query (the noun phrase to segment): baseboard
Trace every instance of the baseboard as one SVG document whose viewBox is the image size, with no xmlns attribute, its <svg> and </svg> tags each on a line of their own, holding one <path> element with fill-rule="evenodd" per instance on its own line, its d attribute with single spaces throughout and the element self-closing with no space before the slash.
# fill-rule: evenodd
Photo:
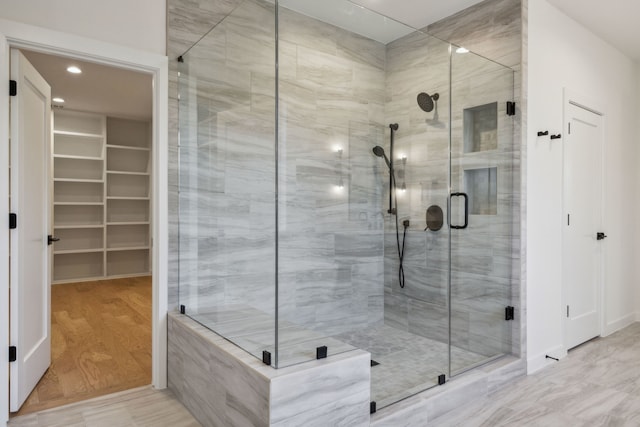
<svg viewBox="0 0 640 427">
<path fill-rule="evenodd" d="M 633 312 L 614 321 L 610 322 L 606 324 L 603 331 L 602 336 L 607 336 L 624 328 L 639 320 L 640 312 Z"/>
<path fill-rule="evenodd" d="M 564 358 L 567 354 L 567 350 L 561 345 L 551 348 L 544 352 L 528 358 L 527 361 L 527 375 L 530 375 L 538 371 L 551 364 L 556 363 L 556 360 L 548 358 L 547 359 L 547 355 L 556 359 L 560 359 Z"/>
</svg>

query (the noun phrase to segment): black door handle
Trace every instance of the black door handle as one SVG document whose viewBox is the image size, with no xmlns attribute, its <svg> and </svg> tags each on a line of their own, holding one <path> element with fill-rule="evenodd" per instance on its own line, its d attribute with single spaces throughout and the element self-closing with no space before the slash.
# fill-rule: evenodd
<svg viewBox="0 0 640 427">
<path fill-rule="evenodd" d="M 597 240 L 602 240 L 606 238 L 608 236 L 605 233 L 601 232 L 597 232 Z"/>
<path fill-rule="evenodd" d="M 469 216 L 468 211 L 469 213 L 468 204 L 468 196 L 466 193 L 462 192 L 454 192 L 456 193 L 451 193 L 451 194 L 450 198 L 457 197 L 463 197 L 464 199 L 464 224 L 462 225 L 454 225 L 452 224 L 449 226 L 453 229 L 463 229 L 467 228 L 468 224 Z M 450 213 L 451 211 L 451 202 L 450 204 Z"/>
<path fill-rule="evenodd" d="M 60 240 L 60 238 L 55 237 L 51 235 L 48 235 L 47 240 L 47 244 L 50 245 Z"/>
</svg>

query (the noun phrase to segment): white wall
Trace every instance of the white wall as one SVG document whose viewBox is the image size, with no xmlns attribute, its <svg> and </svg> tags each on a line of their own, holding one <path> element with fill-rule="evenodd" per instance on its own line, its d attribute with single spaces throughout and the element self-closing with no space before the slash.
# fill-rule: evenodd
<svg viewBox="0 0 640 427">
<path fill-rule="evenodd" d="M 0 0 L 0 18 L 26 23 L 32 25 L 82 36 L 164 55 L 166 50 L 166 0 L 53 0 Z"/>
<path fill-rule="evenodd" d="M 635 320 L 635 279 L 634 238 L 637 207 L 633 197 L 636 193 L 636 152 L 638 111 L 636 106 L 638 74 L 634 62 L 543 0 L 529 1 L 528 157 L 527 174 L 527 248 L 527 340 L 529 373 L 546 365 L 545 354 L 562 356 L 566 350 L 562 347 L 561 267 L 562 197 L 562 140 L 550 141 L 548 137 L 536 137 L 537 130 L 548 130 L 552 133 L 565 133 L 563 122 L 563 87 L 595 100 L 604 108 L 605 118 L 605 231 L 609 237 L 605 241 L 604 336 Z"/>
</svg>

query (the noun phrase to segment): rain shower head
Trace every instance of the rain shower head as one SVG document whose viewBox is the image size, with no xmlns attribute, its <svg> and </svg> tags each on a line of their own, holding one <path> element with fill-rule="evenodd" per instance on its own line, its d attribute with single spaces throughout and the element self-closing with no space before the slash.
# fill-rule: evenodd
<svg viewBox="0 0 640 427">
<path fill-rule="evenodd" d="M 419 106 L 423 111 L 427 112 L 431 112 L 434 107 L 434 101 L 437 101 L 439 98 L 439 94 L 435 93 L 432 95 L 427 94 L 429 93 L 422 92 L 417 95 L 417 102 Z"/>
<path fill-rule="evenodd" d="M 376 156 L 384 158 L 385 162 L 390 169 L 391 167 L 390 162 L 385 153 L 384 149 L 380 146 L 375 146 L 372 151 Z"/>
</svg>

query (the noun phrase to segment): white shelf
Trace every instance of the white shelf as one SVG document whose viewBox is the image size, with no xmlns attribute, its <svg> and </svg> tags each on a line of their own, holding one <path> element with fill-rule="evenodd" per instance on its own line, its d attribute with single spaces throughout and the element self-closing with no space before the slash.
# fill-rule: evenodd
<svg viewBox="0 0 640 427">
<path fill-rule="evenodd" d="M 77 229 L 102 229 L 106 226 L 102 225 L 54 225 L 54 230 L 58 230 Z"/>
<path fill-rule="evenodd" d="M 123 145 L 119 145 L 107 144 L 106 147 L 109 148 L 126 150 L 130 150 L 145 151 L 149 152 L 151 150 L 147 147 L 127 146 Z"/>
<path fill-rule="evenodd" d="M 54 255 L 74 254 L 91 253 L 103 252 L 105 248 L 95 248 L 93 249 L 86 249 L 66 250 L 54 251 Z"/>
<path fill-rule="evenodd" d="M 60 130 L 54 130 L 54 136 L 58 135 L 67 136 L 86 138 L 91 138 L 100 139 L 104 138 L 104 135 L 102 134 L 87 133 L 81 132 L 66 131 Z"/>
<path fill-rule="evenodd" d="M 81 227 L 104 226 L 104 205 L 100 204 L 90 205 L 60 204 L 62 205 L 54 205 L 54 227 Z"/>
<path fill-rule="evenodd" d="M 149 198 L 150 192 L 150 180 L 148 175 L 127 175 L 111 174 L 107 176 L 107 186 L 106 188 L 107 198 L 128 197 Z"/>
<path fill-rule="evenodd" d="M 54 117 L 54 132 L 67 132 L 77 134 L 104 136 L 106 128 L 106 118 L 103 116 L 87 113 L 80 112 L 64 111 L 65 110 L 58 112 L 57 111 Z"/>
<path fill-rule="evenodd" d="M 151 131 L 149 122 L 143 121 L 132 120 L 112 118 L 107 118 L 107 127 L 108 145 L 150 148 L 150 129 Z"/>
<path fill-rule="evenodd" d="M 69 155 L 55 154 L 53 155 L 54 159 L 62 159 L 83 160 L 91 160 L 102 161 L 104 157 L 100 156 L 89 156 L 73 155 Z"/>
<path fill-rule="evenodd" d="M 94 228 L 90 229 L 84 228 L 76 229 L 56 229 L 55 236 L 61 240 L 54 243 L 54 253 L 77 253 L 99 251 L 104 250 L 104 228 Z"/>
<path fill-rule="evenodd" d="M 84 179 L 64 178 L 54 178 L 53 182 L 67 182 L 88 183 L 104 183 L 104 179 Z"/>
<path fill-rule="evenodd" d="M 148 122 L 110 118 L 94 114 L 64 111 L 54 112 L 54 228 L 56 237 L 61 239 L 54 245 L 54 283 L 70 281 L 103 279 L 115 276 L 122 277 L 150 274 L 150 241 L 150 213 L 151 185 L 150 181 L 151 139 L 151 129 Z"/>
<path fill-rule="evenodd" d="M 104 138 L 104 134 L 99 133 L 75 132 L 70 131 L 66 130 L 60 130 L 54 129 L 53 132 L 54 135 L 60 135 L 77 136 L 85 138 Z"/>
<path fill-rule="evenodd" d="M 149 226 L 144 224 L 140 225 L 125 224 L 121 225 L 108 227 L 107 232 L 107 241 L 106 246 L 107 250 L 111 250 L 116 249 L 121 250 L 125 249 L 129 250 L 136 249 L 148 249 L 150 240 L 149 231 Z"/>
<path fill-rule="evenodd" d="M 60 157 L 54 156 L 54 178 L 79 179 L 87 179 L 98 180 L 104 178 L 104 161 L 100 159 L 88 158 L 72 158 L 68 156 Z"/>
<path fill-rule="evenodd" d="M 79 278 L 92 279 L 104 277 L 105 272 L 104 263 L 104 253 L 102 250 L 94 252 L 81 252 L 54 254 L 54 269 L 53 282 L 60 282 L 79 279 Z"/>
<path fill-rule="evenodd" d="M 54 206 L 101 206 L 105 204 L 102 202 L 54 202 Z"/>
<path fill-rule="evenodd" d="M 54 156 L 59 157 L 98 159 L 104 159 L 104 135 L 94 135 L 82 133 L 62 132 L 54 132 L 54 139 L 53 150 Z"/>
<path fill-rule="evenodd" d="M 130 197 L 111 196 L 107 197 L 107 200 L 150 200 L 150 198 L 148 197 Z"/>
<path fill-rule="evenodd" d="M 106 251 L 109 252 L 114 252 L 131 251 L 148 250 L 151 248 L 148 246 L 141 246 L 139 247 L 132 247 L 112 248 L 107 248 Z"/>
<path fill-rule="evenodd" d="M 150 156 L 148 151 L 132 150 L 123 150 L 111 147 L 107 147 L 107 170 L 119 172 L 129 172 L 148 173 L 149 169 L 149 162 Z"/>
<path fill-rule="evenodd" d="M 124 175 L 143 176 L 150 176 L 150 172 L 133 172 L 119 171 L 107 170 L 106 172 L 107 174 L 120 175 Z"/>
<path fill-rule="evenodd" d="M 89 181 L 75 180 L 73 181 L 58 181 L 54 182 L 54 203 L 104 203 L 104 183 L 97 181 Z"/>
<path fill-rule="evenodd" d="M 146 222 L 150 220 L 149 210 L 150 206 L 149 200 L 132 200 L 112 199 L 107 202 L 106 223 L 125 222 Z"/>
<path fill-rule="evenodd" d="M 150 251 L 146 248 L 141 250 L 134 250 L 112 251 L 107 251 L 106 272 L 107 276 L 132 275 L 139 275 L 150 271 L 150 260 L 149 255 Z"/>
</svg>

